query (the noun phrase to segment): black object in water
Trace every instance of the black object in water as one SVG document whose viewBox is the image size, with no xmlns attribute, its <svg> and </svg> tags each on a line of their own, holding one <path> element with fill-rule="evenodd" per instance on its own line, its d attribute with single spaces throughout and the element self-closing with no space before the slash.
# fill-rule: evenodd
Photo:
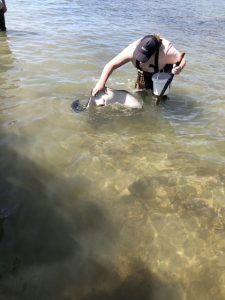
<svg viewBox="0 0 225 300">
<path fill-rule="evenodd" d="M 88 103 L 84 104 L 81 104 L 79 100 L 76 100 L 72 102 L 71 107 L 76 113 L 78 113 L 84 111 L 87 107 Z"/>
</svg>

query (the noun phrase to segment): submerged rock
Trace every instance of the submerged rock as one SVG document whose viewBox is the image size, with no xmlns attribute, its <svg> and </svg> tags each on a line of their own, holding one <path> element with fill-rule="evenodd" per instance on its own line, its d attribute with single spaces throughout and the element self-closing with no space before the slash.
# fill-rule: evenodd
<svg viewBox="0 0 225 300">
<path fill-rule="evenodd" d="M 153 197 L 157 195 L 157 191 L 163 187 L 165 187 L 173 185 L 175 183 L 171 183 L 171 182 L 168 177 L 164 176 L 143 176 L 143 177 L 136 181 L 128 187 L 129 190 L 131 194 L 138 197 L 145 198 Z"/>
<path fill-rule="evenodd" d="M 154 188 L 155 190 L 155 188 L 151 180 L 151 177 L 146 176 L 136 181 L 128 187 L 129 190 L 132 195 L 137 197 L 146 198 L 153 197 L 155 194 Z"/>
<path fill-rule="evenodd" d="M 182 186 L 178 186 L 175 190 L 174 195 L 174 199 L 171 199 L 171 201 L 174 205 L 176 208 L 177 206 L 179 207 L 183 206 L 189 199 L 193 199 L 193 198 L 197 197 L 197 191 L 195 187 L 188 185 L 183 186 L 182 184 Z"/>
<path fill-rule="evenodd" d="M 209 166 L 201 166 L 196 169 L 196 174 L 199 176 L 203 177 L 207 177 L 211 176 L 214 177 L 218 175 L 218 173 L 217 169 L 211 166 L 211 165 Z"/>
</svg>

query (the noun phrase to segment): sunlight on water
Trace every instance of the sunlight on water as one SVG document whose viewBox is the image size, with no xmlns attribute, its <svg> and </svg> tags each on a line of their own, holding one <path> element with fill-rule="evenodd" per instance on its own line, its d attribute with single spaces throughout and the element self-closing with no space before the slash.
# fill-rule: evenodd
<svg viewBox="0 0 225 300">
<path fill-rule="evenodd" d="M 127 299 L 176 300 L 223 300 L 225 296 L 225 209 L 224 199 L 225 167 L 224 91 L 225 84 L 223 67 L 224 45 L 223 40 L 225 7 L 223 2 L 200 1 L 198 5 L 192 1 L 174 10 L 177 2 L 163 3 L 159 1 L 104 1 L 104 5 L 99 1 L 81 1 L 63 0 L 56 3 L 50 0 L 31 3 L 26 0 L 8 2 L 8 11 L 6 15 L 7 33 L 0 33 L 0 101 L 1 123 L 0 158 L 1 162 L 0 213 L 0 298 L 4 300 L 52 299 L 57 300 Z M 168 99 L 156 108 L 152 95 L 145 93 L 139 95 L 144 102 L 143 110 L 134 110 L 115 105 L 91 110 L 75 114 L 70 105 L 76 99 L 86 102 L 105 63 L 132 41 L 144 34 L 158 32 L 174 42 L 178 49 L 186 52 L 188 64 L 182 74 L 174 79 Z M 130 64 L 116 71 L 108 81 L 108 86 L 133 92 L 136 72 Z"/>
</svg>

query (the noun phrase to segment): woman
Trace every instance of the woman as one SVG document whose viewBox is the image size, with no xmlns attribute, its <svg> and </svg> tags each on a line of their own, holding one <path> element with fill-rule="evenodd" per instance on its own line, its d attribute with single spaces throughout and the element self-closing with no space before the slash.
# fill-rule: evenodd
<svg viewBox="0 0 225 300">
<path fill-rule="evenodd" d="M 6 31 L 5 20 L 4 14 L 7 10 L 6 4 L 5 0 L 0 0 L 0 7 L 3 7 L 0 10 L 0 30 L 2 31 Z"/>
<path fill-rule="evenodd" d="M 171 42 L 155 34 L 156 35 L 148 35 L 134 42 L 127 47 L 115 57 L 105 65 L 100 78 L 96 85 L 91 92 L 94 97 L 99 91 L 105 90 L 105 85 L 109 77 L 114 70 L 127 63 L 132 62 L 134 66 L 138 69 L 138 74 L 136 83 L 134 88 L 141 89 L 153 89 L 152 75 L 158 72 L 162 71 L 167 72 L 171 72 L 174 74 L 179 74 L 184 67 L 186 63 L 185 57 L 179 66 L 173 65 L 180 60 L 181 53 L 175 49 Z"/>
</svg>

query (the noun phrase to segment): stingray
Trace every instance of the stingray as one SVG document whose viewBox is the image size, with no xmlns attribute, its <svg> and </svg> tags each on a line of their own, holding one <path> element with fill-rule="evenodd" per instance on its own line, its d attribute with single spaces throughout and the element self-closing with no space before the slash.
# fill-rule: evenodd
<svg viewBox="0 0 225 300">
<path fill-rule="evenodd" d="M 129 92 L 125 90 L 115 90 L 108 88 L 107 87 L 105 91 L 101 91 L 95 96 L 91 96 L 85 104 L 80 103 L 80 101 L 78 100 L 73 101 L 72 106 L 71 104 L 72 109 L 76 112 L 80 112 L 85 110 L 92 106 L 106 106 L 114 104 L 118 104 L 123 106 L 126 107 L 136 109 L 141 109 L 143 104 L 143 103 L 132 94 Z"/>
</svg>

